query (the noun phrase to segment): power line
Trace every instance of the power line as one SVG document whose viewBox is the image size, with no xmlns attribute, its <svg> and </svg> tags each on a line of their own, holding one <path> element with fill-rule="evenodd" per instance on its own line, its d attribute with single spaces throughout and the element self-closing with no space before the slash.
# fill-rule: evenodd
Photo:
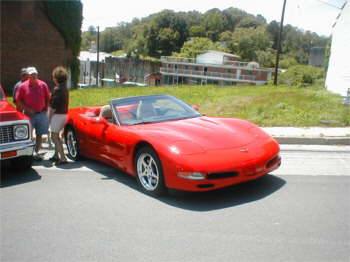
<svg viewBox="0 0 350 262">
<path fill-rule="evenodd" d="M 342 9 L 343 5 L 348 1 L 344 1 L 344 4 L 343 2 L 342 7 L 339 7 L 328 2 L 320 0 L 315 0 L 317 1 L 327 5 L 338 9 Z"/>
</svg>

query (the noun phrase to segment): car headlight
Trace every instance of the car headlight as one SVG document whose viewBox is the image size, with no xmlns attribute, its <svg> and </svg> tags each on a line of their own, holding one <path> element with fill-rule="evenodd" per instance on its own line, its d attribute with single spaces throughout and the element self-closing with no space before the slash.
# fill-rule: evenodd
<svg viewBox="0 0 350 262">
<path fill-rule="evenodd" d="M 191 172 L 181 171 L 177 173 L 177 177 L 178 176 L 182 178 L 194 180 L 201 180 L 205 179 L 206 174 L 201 172 Z"/>
<path fill-rule="evenodd" d="M 26 125 L 17 125 L 15 126 L 14 127 L 14 139 L 17 140 L 23 140 L 28 138 L 28 134 L 29 134 L 28 130 L 28 126 Z"/>
</svg>

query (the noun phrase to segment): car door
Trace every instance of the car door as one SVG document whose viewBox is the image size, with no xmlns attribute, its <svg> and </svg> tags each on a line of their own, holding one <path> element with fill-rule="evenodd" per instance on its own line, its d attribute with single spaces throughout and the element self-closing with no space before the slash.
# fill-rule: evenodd
<svg viewBox="0 0 350 262">
<path fill-rule="evenodd" d="M 84 117 L 81 121 L 82 128 L 81 129 L 83 134 L 82 134 L 85 138 L 83 141 L 84 144 L 82 145 L 84 148 L 85 154 L 92 158 L 99 159 L 103 158 L 104 151 L 103 143 L 103 139 L 104 133 L 107 128 L 109 123 L 106 121 L 101 121 L 99 117 Z"/>
<path fill-rule="evenodd" d="M 88 152 L 90 148 L 89 142 L 90 140 L 88 134 L 88 123 L 89 119 L 86 115 L 82 114 L 76 114 L 74 117 L 74 129 L 78 138 L 79 142 L 79 149 L 85 156 L 85 152 Z"/>
<path fill-rule="evenodd" d="M 111 124 L 104 132 L 103 139 L 104 149 L 104 153 L 105 151 L 104 157 L 112 164 L 123 170 L 126 168 L 126 160 L 127 155 L 131 153 L 128 150 L 128 144 L 130 144 L 130 138 L 125 131 L 123 127 L 115 124 Z"/>
</svg>

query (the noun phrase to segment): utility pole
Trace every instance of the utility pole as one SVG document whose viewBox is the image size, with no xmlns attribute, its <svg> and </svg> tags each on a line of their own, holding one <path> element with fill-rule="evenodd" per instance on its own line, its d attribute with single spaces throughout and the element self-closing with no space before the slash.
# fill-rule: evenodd
<svg viewBox="0 0 350 262">
<path fill-rule="evenodd" d="M 99 82 L 99 26 L 97 26 L 97 65 L 96 69 L 97 73 L 96 86 L 98 86 Z"/>
<path fill-rule="evenodd" d="M 275 68 L 274 85 L 277 86 L 278 74 L 279 60 L 281 49 L 282 39 L 283 25 L 284 17 L 286 2 L 288 0 L 284 0 L 281 19 L 280 25 L 279 36 L 278 35 L 277 50 L 276 61 Z"/>
</svg>

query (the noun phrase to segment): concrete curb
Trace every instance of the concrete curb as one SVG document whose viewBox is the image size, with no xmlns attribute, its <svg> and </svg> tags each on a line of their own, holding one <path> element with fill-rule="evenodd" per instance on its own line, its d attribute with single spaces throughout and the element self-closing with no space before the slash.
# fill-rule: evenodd
<svg viewBox="0 0 350 262">
<path fill-rule="evenodd" d="M 269 134 L 277 140 L 281 144 L 293 144 L 316 145 L 350 145 L 350 127 L 331 128 L 323 127 L 263 127 L 263 130 Z"/>
<path fill-rule="evenodd" d="M 288 137 L 272 136 L 281 144 L 288 144 L 297 145 L 295 144 L 302 145 L 350 145 L 350 138 L 348 137 L 336 137 L 338 138 L 330 137 Z"/>
<path fill-rule="evenodd" d="M 340 128 L 332 128 L 310 127 L 263 127 L 262 129 L 276 139 L 280 144 L 293 145 L 350 145 L 350 127 Z M 44 136 L 44 142 L 48 142 L 46 136 Z"/>
</svg>

